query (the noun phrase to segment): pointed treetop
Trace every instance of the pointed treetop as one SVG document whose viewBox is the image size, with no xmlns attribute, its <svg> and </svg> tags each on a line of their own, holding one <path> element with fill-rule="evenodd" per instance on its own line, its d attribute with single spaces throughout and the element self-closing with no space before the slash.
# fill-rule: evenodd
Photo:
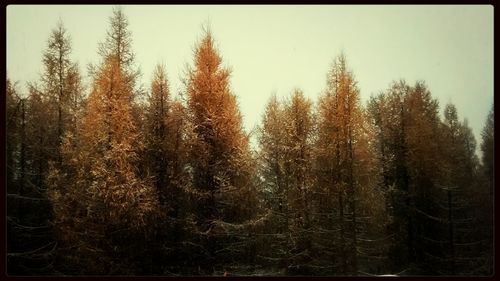
<svg viewBox="0 0 500 281">
<path fill-rule="evenodd" d="M 112 14 L 109 19 L 110 26 L 106 33 L 106 38 L 104 42 L 100 43 L 98 52 L 104 59 L 111 55 L 116 55 L 119 59 L 120 65 L 131 66 L 134 62 L 135 55 L 132 51 L 132 35 L 129 29 L 128 30 L 129 23 L 123 11 L 122 7 L 118 6 L 113 8 Z"/>
<path fill-rule="evenodd" d="M 446 104 L 444 111 L 445 120 L 451 125 L 456 124 L 458 121 L 458 116 L 456 108 L 454 104 L 453 104 L 450 103 Z"/>
</svg>

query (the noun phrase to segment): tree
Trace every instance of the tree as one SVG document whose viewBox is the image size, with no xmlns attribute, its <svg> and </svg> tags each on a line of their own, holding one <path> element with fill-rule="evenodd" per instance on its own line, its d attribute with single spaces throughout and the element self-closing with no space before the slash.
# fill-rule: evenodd
<svg viewBox="0 0 500 281">
<path fill-rule="evenodd" d="M 360 227 L 360 217 L 365 217 L 369 214 L 380 219 L 385 211 L 385 201 L 379 188 L 379 174 L 373 148 L 370 142 L 373 132 L 365 118 L 365 114 L 360 104 L 359 97 L 359 92 L 353 75 L 347 68 L 345 56 L 340 54 L 335 60 L 327 78 L 327 89 L 318 101 L 318 138 L 316 143 L 315 166 L 318 182 L 317 188 L 319 208 L 317 212 L 319 225 L 329 226 L 326 232 L 338 234 L 335 241 L 337 248 L 334 253 L 330 252 L 328 256 L 336 265 L 333 269 L 342 274 L 357 274 L 358 269 L 359 235 L 366 235 L 367 226 Z M 329 248 L 334 247 L 323 238 L 326 243 L 323 247 Z M 378 225 L 385 225 L 385 220 L 378 221 Z M 338 224 L 338 228 L 331 227 Z"/>
<path fill-rule="evenodd" d="M 118 64 L 123 71 L 124 82 L 127 83 L 132 90 L 130 97 L 132 101 L 136 101 L 136 98 L 140 97 L 142 90 L 136 86 L 137 80 L 140 75 L 140 70 L 135 65 L 135 54 L 132 49 L 132 34 L 128 27 L 129 23 L 121 7 L 114 7 L 112 13 L 109 19 L 109 28 L 106 33 L 106 37 L 104 41 L 99 44 L 98 52 L 104 62 L 111 57 L 117 57 Z"/>
<path fill-rule="evenodd" d="M 47 47 L 43 54 L 43 61 L 44 70 L 40 79 L 40 83 L 28 83 L 29 96 L 22 103 L 24 122 L 23 153 L 24 157 L 22 163 L 25 170 L 30 176 L 22 176 L 23 181 L 30 184 L 43 194 L 48 167 L 50 161 L 55 161 L 60 165 L 60 146 L 65 133 L 75 130 L 75 121 L 80 110 L 83 99 L 83 89 L 77 64 L 70 61 L 71 45 L 71 40 L 60 20 L 57 27 L 53 29 L 47 43 Z M 46 212 L 39 212 L 39 214 L 46 214 Z"/>
<path fill-rule="evenodd" d="M 183 248 L 179 245 L 186 233 L 184 232 L 185 226 L 185 220 L 188 202 L 187 202 L 185 189 L 190 187 L 191 179 L 186 168 L 189 154 L 189 150 L 186 139 L 188 132 L 187 116 L 185 106 L 177 99 L 173 99 L 171 103 L 170 109 L 167 116 L 166 122 L 166 126 L 169 130 L 169 135 L 166 139 L 166 161 L 168 169 L 167 172 L 167 188 L 163 192 L 164 199 L 169 203 L 168 214 L 173 221 L 170 234 L 172 240 L 177 246 Z"/>
<path fill-rule="evenodd" d="M 488 180 L 489 189 L 490 195 L 492 195 L 494 186 L 493 184 L 494 180 L 494 167 L 493 169 L 494 163 L 494 111 L 493 106 L 489 113 L 484 127 L 481 136 L 482 134 L 481 152 L 482 150 L 482 164 L 484 167 L 484 172 Z"/>
<path fill-rule="evenodd" d="M 407 196 L 409 181 L 407 162 L 407 145 L 405 139 L 407 106 L 405 102 L 405 98 L 411 88 L 403 81 L 393 83 L 388 91 L 380 93 L 378 96 L 372 96 L 368 104 L 368 109 L 369 115 L 375 128 L 375 138 L 374 142 L 377 147 L 376 154 L 382 170 L 383 182 L 387 200 L 387 208 L 393 218 L 391 223 L 388 227 L 389 234 L 394 234 L 395 238 L 390 252 L 391 268 L 391 272 L 399 272 L 408 264 L 409 242 L 409 234 L 408 227 L 411 222 L 407 219 L 408 203 Z"/>
<path fill-rule="evenodd" d="M 266 209 L 271 214 L 267 220 L 264 228 L 266 234 L 261 236 L 258 243 L 260 245 L 258 251 L 262 261 L 265 266 L 272 264 L 276 267 L 287 267 L 287 259 L 290 255 L 288 252 L 290 249 L 289 209 L 287 194 L 287 185 L 284 165 L 286 160 L 285 151 L 285 121 L 283 104 L 277 99 L 276 94 L 273 94 L 267 103 L 265 112 L 262 118 L 261 124 L 258 129 L 258 140 L 259 144 L 258 161 L 259 167 L 258 176 L 261 180 L 260 185 L 263 209 Z"/>
<path fill-rule="evenodd" d="M 495 178 L 494 159 L 494 110 L 493 105 L 487 117 L 486 123 L 481 134 L 482 136 L 481 148 L 482 154 L 482 164 L 480 169 L 481 173 L 479 189 L 475 197 L 479 207 L 478 222 L 480 226 L 476 229 L 480 232 L 479 238 L 485 242 L 481 244 L 483 253 L 482 254 L 486 261 L 481 268 L 482 269 L 481 273 L 487 275 L 491 275 L 493 271 L 494 249 L 493 237 L 494 229 L 494 187 Z"/>
<path fill-rule="evenodd" d="M 149 100 L 149 105 L 146 110 L 145 147 L 146 157 L 143 157 L 144 164 L 152 177 L 157 190 L 162 211 L 166 216 L 161 228 L 162 232 L 158 242 L 170 250 L 161 259 L 160 267 L 168 263 L 175 265 L 179 265 L 179 256 L 183 255 L 182 250 L 182 239 L 187 233 L 183 233 L 186 205 L 184 189 L 189 186 L 189 176 L 185 169 L 188 149 L 185 143 L 187 126 L 185 108 L 179 100 L 173 100 L 170 94 L 168 81 L 164 65 L 156 65 L 151 84 L 151 94 Z"/>
<path fill-rule="evenodd" d="M 7 136 L 6 143 L 7 147 L 6 149 L 7 187 L 12 188 L 9 192 L 14 192 L 15 185 L 19 177 L 18 165 L 19 165 L 17 157 L 20 149 L 20 137 L 21 133 L 20 131 L 22 124 L 22 106 L 23 106 L 21 98 L 18 96 L 15 83 L 13 84 L 7 77 L 6 84 L 6 126 Z"/>
<path fill-rule="evenodd" d="M 474 258 L 480 254 L 475 233 L 477 226 L 475 211 L 479 206 L 472 198 L 476 197 L 477 173 L 479 162 L 475 153 L 476 142 L 466 119 L 461 123 L 458 119 L 458 114 L 454 104 L 446 104 L 444 111 L 444 118 L 441 130 L 442 134 L 440 138 L 441 144 L 440 150 L 441 154 L 440 165 L 441 173 L 440 185 L 435 186 L 438 192 L 434 192 L 433 204 L 439 206 L 434 213 L 441 221 L 441 229 L 435 232 L 436 241 L 448 241 L 448 243 L 434 243 L 434 256 L 441 257 L 441 261 L 431 260 L 428 266 L 439 273 L 458 274 L 474 274 L 478 267 Z"/>
<path fill-rule="evenodd" d="M 236 99 L 229 86 L 230 71 L 220 65 L 222 60 L 214 45 L 214 40 L 209 30 L 205 34 L 195 51 L 194 68 L 189 69 L 187 83 L 188 113 L 193 130 L 188 141 L 191 147 L 189 161 L 193 176 L 192 201 L 194 220 L 194 228 L 193 233 L 202 235 L 201 249 L 206 249 L 205 262 L 205 270 L 213 271 L 213 261 L 218 250 L 229 258 L 234 251 L 240 251 L 231 246 L 222 248 L 215 236 L 217 231 L 224 232 L 224 222 L 237 223 L 242 223 L 253 217 L 253 201 L 255 197 L 255 191 L 252 185 L 252 167 L 247 135 L 243 132 L 241 115 L 239 111 Z"/>
<path fill-rule="evenodd" d="M 265 190 L 268 204 L 270 208 L 277 212 L 281 212 L 285 206 L 286 196 L 285 198 L 284 175 L 284 146 L 283 142 L 285 137 L 284 125 L 283 106 L 277 98 L 275 93 L 270 98 L 266 106 L 265 112 L 262 118 L 261 126 L 259 128 L 259 145 L 260 151 L 259 155 L 260 169 L 259 171 L 265 183 Z"/>
<path fill-rule="evenodd" d="M 438 102 L 432 98 L 431 93 L 423 82 L 416 82 L 415 86 L 411 88 L 406 97 L 405 102 L 408 110 L 406 119 L 405 142 L 407 146 L 407 162 L 409 181 L 407 197 L 409 216 L 408 235 L 410 250 L 410 261 L 413 261 L 415 265 L 422 266 L 422 261 L 427 260 L 426 255 L 435 247 L 423 241 L 427 238 L 432 238 L 435 233 L 438 226 L 433 219 L 427 215 L 436 213 L 435 207 L 429 202 L 435 193 L 440 182 L 440 166 L 439 127 L 440 121 L 438 113 Z"/>
<path fill-rule="evenodd" d="M 51 157 L 47 160 L 56 160 L 59 164 L 61 160 L 59 151 L 59 147 L 62 143 L 65 132 L 69 130 L 74 130 L 75 124 L 75 117 L 82 99 L 82 91 L 81 80 L 77 64 L 72 62 L 69 57 L 71 53 L 71 42 L 63 23 L 59 21 L 56 28 L 52 30 L 51 34 L 48 40 L 47 48 L 44 52 L 43 57 L 44 71 L 41 78 L 43 84 L 42 91 L 47 98 L 48 106 L 51 106 L 45 110 L 56 112 L 53 120 L 45 120 L 52 124 L 52 128 L 48 133 L 51 152 Z"/>
<path fill-rule="evenodd" d="M 46 123 L 39 124 L 41 119 L 51 117 L 50 113 L 42 110 L 48 103 L 30 86 L 30 94 L 25 98 L 19 96 L 14 85 L 7 81 L 7 181 L 7 202 L 8 210 L 7 214 L 9 243 L 8 250 L 8 271 L 12 274 L 44 274 L 52 270 L 54 243 L 51 237 L 50 227 L 47 222 L 50 215 L 50 207 L 47 203 L 43 183 L 46 164 L 48 157 L 45 145 L 45 137 L 40 132 L 48 127 Z"/>
<path fill-rule="evenodd" d="M 137 149 L 144 145 L 132 117 L 130 101 L 131 88 L 124 80 L 124 75 L 116 57 L 109 57 L 94 76 L 93 88 L 87 103 L 86 112 L 76 138 L 67 137 L 63 149 L 63 161 L 67 171 L 52 170 L 50 179 L 51 185 L 50 196 L 59 238 L 65 247 L 76 247 L 77 260 L 83 259 L 83 264 L 88 266 L 82 269 L 88 273 L 121 273 L 136 270 L 127 260 L 132 260 L 140 254 L 141 243 L 138 239 L 152 229 L 152 224 L 159 215 L 157 195 L 148 179 L 138 178 L 135 167 L 138 160 Z M 96 250 L 102 258 L 95 260 Z M 129 244 L 130 239 L 136 239 L 133 245 Z"/>
<path fill-rule="evenodd" d="M 285 104 L 283 110 L 283 126 L 284 134 L 283 139 L 284 157 L 283 168 L 285 184 L 286 211 L 285 215 L 288 233 L 292 240 L 287 243 L 289 256 L 286 257 L 287 271 L 301 273 L 301 265 L 309 261 L 312 254 L 312 248 L 310 231 L 312 226 L 310 210 L 311 206 L 311 190 L 314 183 L 314 179 L 312 175 L 312 164 L 311 160 L 312 154 L 312 139 L 314 132 L 314 127 L 311 101 L 304 97 L 304 94 L 299 90 L 294 90 L 290 98 Z"/>
<path fill-rule="evenodd" d="M 312 171 L 312 158 L 315 127 L 312 103 L 300 90 L 296 89 L 291 94 L 289 98 L 282 103 L 273 95 L 268 101 L 259 131 L 259 142 L 260 146 L 259 161 L 265 207 L 268 215 L 264 217 L 266 230 L 259 243 L 263 245 L 259 255 L 266 266 L 272 265 L 284 270 L 286 274 L 312 274 L 310 264 L 315 255 L 312 232 L 315 227 L 311 211 L 313 210 L 312 193 L 315 181 Z"/>
<path fill-rule="evenodd" d="M 19 99 L 15 109 L 18 119 L 17 133 L 13 132 L 12 137 L 17 136 L 19 142 L 20 156 L 17 160 L 21 173 L 19 177 L 22 190 L 27 191 L 26 186 L 30 186 L 31 192 L 45 198 L 45 182 L 49 161 L 60 161 L 59 149 L 63 135 L 74 128 L 74 122 L 82 101 L 82 86 L 77 64 L 71 62 L 69 56 L 71 49 L 71 42 L 61 21 L 52 32 L 48 40 L 46 49 L 43 55 L 43 61 L 44 71 L 40 77 L 41 84 L 28 82 L 28 94 L 26 98 Z M 34 212 L 46 219 L 47 211 Z"/>
<path fill-rule="evenodd" d="M 24 221 L 24 201 L 16 198 L 24 195 L 24 177 L 26 173 L 25 168 L 25 149 L 23 141 L 25 124 L 24 119 L 25 115 L 24 100 L 19 97 L 16 83 L 12 83 L 7 77 L 6 82 L 6 147 L 6 171 L 7 213 L 7 256 L 11 253 L 18 252 L 22 245 L 23 240 L 19 238 L 19 234 L 16 228 L 16 222 Z M 19 270 L 18 265 L 9 258 L 7 267 L 10 274 Z"/>
<path fill-rule="evenodd" d="M 476 145 L 476 141 L 471 129 L 468 125 L 467 118 L 462 123 L 458 119 L 458 115 L 455 106 L 451 104 L 447 104 L 444 109 L 443 136 L 442 141 L 444 142 L 442 151 L 445 155 L 444 172 L 443 177 L 446 177 L 445 184 L 465 191 L 472 192 L 473 186 L 477 181 L 477 176 L 479 161 L 475 153 Z"/>
<path fill-rule="evenodd" d="M 34 83 L 28 83 L 28 94 L 26 98 L 20 99 L 16 111 L 18 126 L 12 136 L 17 138 L 16 149 L 19 153 L 15 160 L 17 168 L 15 168 L 18 180 L 18 190 L 16 199 L 20 208 L 15 224 L 18 231 L 14 236 L 20 241 L 21 247 L 15 257 L 20 256 L 20 264 L 25 265 L 26 273 L 37 274 L 53 270 L 55 246 L 49 222 L 51 218 L 50 207 L 46 192 L 46 183 L 50 161 L 56 161 L 57 165 L 61 165 L 60 147 L 64 134 L 74 129 L 74 124 L 82 99 L 82 86 L 77 64 L 71 62 L 70 58 L 71 48 L 71 42 L 61 21 L 51 33 L 42 60 L 44 70 L 40 78 L 40 84 Z M 34 250 L 38 254 L 32 254 Z"/>
<path fill-rule="evenodd" d="M 166 160 L 167 154 L 167 143 L 170 138 L 169 133 L 169 128 L 167 125 L 167 116 L 170 108 L 170 97 L 168 81 L 166 75 L 164 66 L 157 65 L 154 72 L 151 84 L 151 94 L 149 102 L 149 108 L 147 118 L 148 119 L 147 144 L 149 156 L 147 159 L 152 173 L 155 178 L 156 187 L 161 196 L 161 198 L 169 193 L 165 191 L 167 184 L 167 177 L 166 173 L 170 169 L 169 164 Z"/>
<path fill-rule="evenodd" d="M 403 271 L 414 274 L 422 274 L 428 266 L 434 252 L 438 248 L 429 241 L 437 241 L 443 221 L 437 217 L 439 213 L 435 198 L 440 196 L 440 187 L 444 186 L 443 177 L 441 130 L 441 122 L 438 115 L 438 103 L 432 96 L 426 85 L 420 81 L 412 87 L 408 86 L 405 81 L 400 81 L 393 84 L 387 92 L 372 98 L 369 104 L 369 111 L 377 130 L 377 154 L 382 164 L 384 183 L 393 221 L 388 233 L 395 235 L 395 239 L 391 252 L 393 271 L 398 272 Z"/>
</svg>

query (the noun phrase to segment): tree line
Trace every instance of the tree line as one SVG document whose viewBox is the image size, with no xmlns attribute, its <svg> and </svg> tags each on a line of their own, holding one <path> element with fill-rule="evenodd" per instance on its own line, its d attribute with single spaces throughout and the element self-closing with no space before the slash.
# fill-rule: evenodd
<svg viewBox="0 0 500 281">
<path fill-rule="evenodd" d="M 275 94 L 269 98 L 257 132 L 258 150 L 251 150 L 249 134 L 244 130 L 236 96 L 230 86 L 230 69 L 224 68 L 210 29 L 205 31 L 194 52 L 193 63 L 186 72 L 183 93 L 174 97 L 171 93 L 165 65 L 157 64 L 148 90 L 141 87 L 127 18 L 120 8 L 114 8 L 104 42 L 99 44 L 99 64 L 89 66 L 90 85 L 84 85 L 78 64 L 71 59 L 71 41 L 62 21 L 52 30 L 42 57 L 44 69 L 39 81 L 28 82 L 28 95 L 21 95 L 15 84 L 7 78 L 6 92 L 7 267 L 9 275 L 55 274 L 60 275 L 250 275 L 488 275 L 493 273 L 493 106 L 482 132 L 481 162 L 476 154 L 476 141 L 466 119 L 461 122 L 454 104 L 446 104 L 441 119 L 439 105 L 423 80 L 410 85 L 403 80 L 393 82 L 388 89 L 372 96 L 365 105 L 361 103 L 356 79 L 343 54 L 336 57 L 327 75 L 325 90 L 314 103 L 298 88 L 281 100 Z"/>
</svg>

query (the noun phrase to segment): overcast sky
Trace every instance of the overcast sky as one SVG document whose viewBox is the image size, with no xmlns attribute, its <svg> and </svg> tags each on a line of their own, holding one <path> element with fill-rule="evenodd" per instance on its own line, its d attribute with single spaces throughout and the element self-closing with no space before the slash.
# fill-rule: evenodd
<svg viewBox="0 0 500 281">
<path fill-rule="evenodd" d="M 128 18 L 137 62 L 143 73 L 141 81 L 148 88 L 155 63 L 165 63 L 173 94 L 182 91 L 182 78 L 187 64 L 192 64 L 194 46 L 202 34 L 201 24 L 209 22 L 224 64 L 232 69 L 231 86 L 238 98 L 246 129 L 250 130 L 259 123 L 266 103 L 272 92 L 285 97 L 295 88 L 301 88 L 314 102 L 325 87 L 326 74 L 334 57 L 343 51 L 358 82 L 363 103 L 372 95 L 388 88 L 392 81 L 402 79 L 411 84 L 418 80 L 424 80 L 435 98 L 439 99 L 441 112 L 447 102 L 455 103 L 460 119 L 467 118 L 474 132 L 479 145 L 481 131 L 493 102 L 493 7 L 488 5 L 478 6 L 422 6 L 342 6 L 300 5 L 280 6 L 266 5 L 176 6 L 123 5 L 123 9 Z M 20 90 L 26 92 L 25 82 L 37 80 L 42 70 L 42 52 L 46 47 L 48 37 L 60 17 L 71 36 L 73 49 L 72 60 L 79 62 L 81 70 L 86 74 L 86 64 L 98 62 L 97 46 L 105 37 L 112 6 L 102 5 L 79 6 L 75 5 L 8 5 L 7 10 L 7 74 L 12 81 L 18 81 Z"/>
</svg>

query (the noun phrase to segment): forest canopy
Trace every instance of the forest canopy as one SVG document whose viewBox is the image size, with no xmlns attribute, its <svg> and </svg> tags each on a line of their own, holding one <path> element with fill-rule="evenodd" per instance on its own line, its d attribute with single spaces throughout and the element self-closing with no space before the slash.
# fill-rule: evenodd
<svg viewBox="0 0 500 281">
<path fill-rule="evenodd" d="M 492 105 L 479 141 L 475 137 L 466 118 L 461 117 L 453 102 L 441 106 L 424 80 L 411 84 L 403 80 L 394 81 L 363 104 L 355 73 L 343 52 L 334 58 L 325 77 L 323 92 L 313 100 L 297 87 L 285 97 L 270 95 L 258 127 L 253 133 L 245 131 L 236 93 L 231 86 L 232 71 L 225 64 L 213 31 L 207 26 L 195 46 L 192 59 L 184 74 L 182 94 L 174 95 L 167 75 L 170 65 L 157 63 L 147 87 L 143 86 L 127 17 L 121 8 L 113 8 L 104 40 L 98 44 L 98 62 L 90 67 L 86 77 L 72 57 L 72 40 L 63 22 L 59 21 L 51 32 L 41 56 L 43 70 L 38 80 L 27 83 L 28 93 L 21 93 L 16 82 L 6 79 L 7 274 L 12 275 L 198 275 L 343 276 L 402 275 L 489 275 L 493 274 L 494 112 Z M 251 144 L 251 136 L 257 139 L 255 150 Z M 481 158 L 476 154 L 477 146 L 483 154 Z"/>
</svg>

